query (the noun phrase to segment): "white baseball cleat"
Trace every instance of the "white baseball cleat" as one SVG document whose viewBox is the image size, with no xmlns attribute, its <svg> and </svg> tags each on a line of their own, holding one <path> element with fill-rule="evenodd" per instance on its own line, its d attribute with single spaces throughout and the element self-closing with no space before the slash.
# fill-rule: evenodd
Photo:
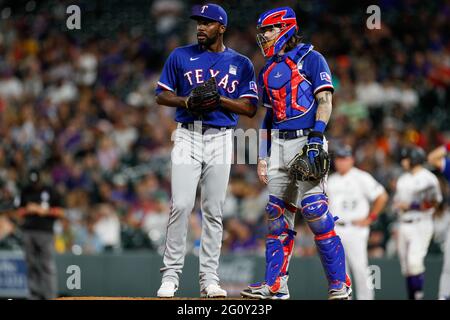
<svg viewBox="0 0 450 320">
<path fill-rule="evenodd" d="M 223 289 L 217 284 L 209 284 L 206 288 L 201 291 L 201 297 L 204 298 L 223 298 L 227 297 L 227 292 Z"/>
<path fill-rule="evenodd" d="M 174 282 L 166 281 L 162 283 L 162 284 L 157 292 L 157 297 L 162 298 L 173 298 L 175 293 L 178 289 Z"/>
<path fill-rule="evenodd" d="M 346 285 L 343 281 L 342 283 L 334 285 L 331 286 L 328 292 L 328 300 L 351 300 L 352 295 L 352 291 L 351 286 Z"/>
</svg>

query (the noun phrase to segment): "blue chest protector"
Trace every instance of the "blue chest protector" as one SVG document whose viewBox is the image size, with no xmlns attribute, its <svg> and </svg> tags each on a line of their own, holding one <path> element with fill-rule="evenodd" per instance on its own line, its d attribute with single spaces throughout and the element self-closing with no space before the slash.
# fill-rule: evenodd
<svg viewBox="0 0 450 320">
<path fill-rule="evenodd" d="M 315 100 L 311 83 L 305 76 L 300 73 L 298 67 L 312 49 L 312 45 L 303 45 L 296 52 L 272 59 L 266 66 L 262 73 L 262 81 L 264 85 L 264 93 L 273 109 L 274 120 L 275 125 L 290 120 L 298 119 L 295 123 L 295 128 L 303 128 L 312 127 L 314 123 L 314 116 L 317 106 Z"/>
</svg>

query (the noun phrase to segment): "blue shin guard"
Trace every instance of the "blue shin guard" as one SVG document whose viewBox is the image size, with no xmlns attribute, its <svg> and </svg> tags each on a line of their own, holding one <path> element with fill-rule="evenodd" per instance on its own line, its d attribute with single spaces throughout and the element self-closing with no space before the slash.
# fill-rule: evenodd
<svg viewBox="0 0 450 320">
<path fill-rule="evenodd" d="M 288 264 L 293 251 L 295 231 L 289 229 L 289 226 L 284 216 L 285 210 L 287 209 L 294 213 L 296 212 L 297 208 L 293 206 L 287 205 L 284 201 L 273 196 L 270 196 L 266 209 L 268 216 L 268 225 L 269 233 L 266 239 L 266 272 L 265 281 L 272 292 L 277 292 L 280 285 L 280 278 L 285 275 L 287 275 Z"/>
<path fill-rule="evenodd" d="M 312 231 L 315 235 L 315 240 L 324 270 L 330 286 L 345 284 L 350 285 L 350 279 L 346 276 L 345 259 L 344 249 L 340 239 L 336 234 L 334 230 L 335 220 L 328 209 L 328 197 L 324 194 L 314 194 L 304 198 L 301 203 L 302 209 L 302 213 Z"/>
</svg>

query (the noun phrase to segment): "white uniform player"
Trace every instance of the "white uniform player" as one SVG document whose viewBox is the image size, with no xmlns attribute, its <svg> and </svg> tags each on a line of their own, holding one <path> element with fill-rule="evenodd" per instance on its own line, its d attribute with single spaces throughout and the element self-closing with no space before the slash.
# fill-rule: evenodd
<svg viewBox="0 0 450 320">
<path fill-rule="evenodd" d="M 350 268 L 357 292 L 356 299 L 363 300 L 374 300 L 374 291 L 369 282 L 367 245 L 370 230 L 369 226 L 377 217 L 386 204 L 388 197 L 384 187 L 373 178 L 370 174 L 355 167 L 350 146 L 338 149 L 335 153 L 335 166 L 337 172 L 329 176 L 327 187 L 327 192 L 330 202 L 330 210 L 336 214 L 339 218 L 336 223 L 336 233 L 340 236 L 346 251 L 347 264 Z"/>
<path fill-rule="evenodd" d="M 423 299 L 424 274 L 425 270 L 424 260 L 433 234 L 433 223 L 432 216 L 437 206 L 442 200 L 442 195 L 439 183 L 436 176 L 421 165 L 425 162 L 425 153 L 421 148 L 414 147 L 403 150 L 402 157 L 402 167 L 407 171 L 401 175 L 397 182 L 394 200 L 394 208 L 398 209 L 399 217 L 398 242 L 398 250 L 401 266 L 402 273 L 407 279 L 408 298 L 412 300 Z"/>
<path fill-rule="evenodd" d="M 439 300 L 450 300 L 450 219 L 450 215 L 447 211 L 447 219 L 442 219 L 444 220 L 440 222 L 445 225 L 440 226 L 442 230 L 444 227 L 446 231 L 444 244 L 442 249 L 444 253 L 443 260 L 444 260 L 440 277 L 439 286 L 438 296 Z"/>
<path fill-rule="evenodd" d="M 447 234 L 444 246 L 444 263 L 442 269 L 439 286 L 439 291 L 438 295 L 439 299 L 445 299 L 450 300 L 450 225 L 447 225 Z M 446 179 L 450 184 L 450 159 L 449 155 L 450 149 L 450 143 L 447 143 L 445 146 L 441 146 L 437 148 L 430 153 L 428 157 L 428 162 L 438 168 L 443 174 Z"/>
</svg>

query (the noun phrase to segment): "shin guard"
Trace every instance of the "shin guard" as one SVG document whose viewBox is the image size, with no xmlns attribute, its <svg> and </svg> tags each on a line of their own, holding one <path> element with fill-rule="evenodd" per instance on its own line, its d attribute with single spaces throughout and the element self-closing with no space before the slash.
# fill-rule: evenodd
<svg viewBox="0 0 450 320">
<path fill-rule="evenodd" d="M 336 234 L 334 230 L 334 221 L 336 220 L 331 214 L 328 209 L 328 199 L 325 194 L 314 194 L 304 198 L 301 203 L 302 209 L 302 213 L 312 231 L 315 235 L 315 241 L 326 276 L 330 284 L 350 282 L 346 274 L 345 259 L 345 252 L 341 240 Z"/>
</svg>

